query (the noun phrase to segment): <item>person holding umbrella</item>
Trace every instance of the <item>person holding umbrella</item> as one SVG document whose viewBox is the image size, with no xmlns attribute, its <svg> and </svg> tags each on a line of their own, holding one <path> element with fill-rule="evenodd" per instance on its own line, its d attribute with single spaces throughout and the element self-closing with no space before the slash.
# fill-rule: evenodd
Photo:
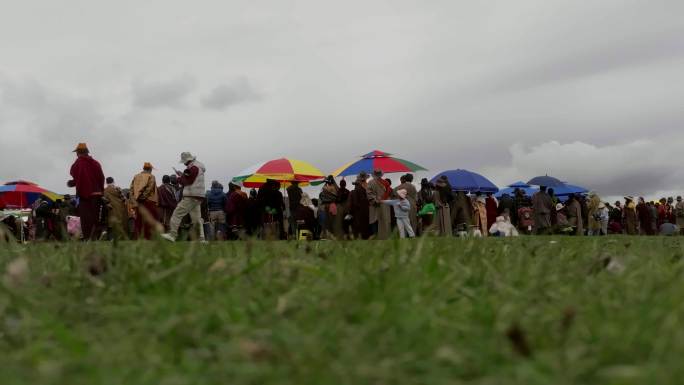
<svg viewBox="0 0 684 385">
<path fill-rule="evenodd" d="M 78 157 L 71 167 L 70 172 L 72 179 L 67 182 L 67 187 L 75 187 L 76 193 L 79 198 L 78 213 L 80 217 L 82 233 L 85 240 L 97 240 L 102 230 L 100 225 L 103 202 L 102 200 L 105 182 L 105 178 L 100 163 L 90 156 L 89 150 L 86 143 L 79 143 L 74 151 Z"/>
</svg>

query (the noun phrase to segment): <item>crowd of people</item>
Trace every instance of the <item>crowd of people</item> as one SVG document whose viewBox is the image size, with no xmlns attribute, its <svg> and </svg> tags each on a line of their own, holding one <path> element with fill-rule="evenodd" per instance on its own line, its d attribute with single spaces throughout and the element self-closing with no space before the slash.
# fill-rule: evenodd
<svg viewBox="0 0 684 385">
<path fill-rule="evenodd" d="M 684 203 L 680 197 L 651 202 L 627 196 L 624 202 L 606 203 L 595 193 L 570 195 L 562 202 L 553 189 L 542 186 L 533 196 L 527 196 L 524 190 L 516 189 L 512 195 L 504 194 L 497 199 L 493 195 L 454 190 L 445 176 L 438 178 L 434 184 L 424 178 L 417 189 L 412 174 L 402 175 L 397 186 L 379 170 L 357 175 L 349 189 L 344 179 L 338 183 L 331 175 L 323 181 L 319 194 L 313 198 L 301 189 L 297 181 L 290 181 L 283 191 L 280 181 L 268 180 L 259 188 L 245 192 L 240 185 L 229 182 L 227 192 L 221 183 L 213 181 L 209 190 L 204 187 L 206 167 L 189 152 L 183 152 L 179 159 L 186 169 L 164 176 L 158 186 L 152 164 L 144 163 L 141 171 L 133 177 L 128 188 L 119 187 L 111 177 L 105 178 L 101 165 L 91 156 L 86 144 L 80 143 L 74 151 L 77 157 L 70 171 L 72 179 L 66 184 L 76 189 L 76 195 L 52 202 L 41 198 L 34 203 L 31 220 L 24 222 L 5 218 L 5 228 L 16 236 L 25 230 L 24 239 L 50 240 L 81 239 L 151 239 L 157 235 L 169 241 L 181 239 L 212 240 L 235 240 L 255 237 L 266 239 L 387 239 L 397 232 L 401 238 L 425 235 L 458 236 L 516 236 L 520 234 L 556 234 L 597 236 L 610 234 L 673 235 L 684 234 Z"/>
</svg>

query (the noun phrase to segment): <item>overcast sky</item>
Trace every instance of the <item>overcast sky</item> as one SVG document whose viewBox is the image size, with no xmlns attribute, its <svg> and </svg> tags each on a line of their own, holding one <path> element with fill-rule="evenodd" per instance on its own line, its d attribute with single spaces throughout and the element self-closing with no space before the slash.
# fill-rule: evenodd
<svg viewBox="0 0 684 385">
<path fill-rule="evenodd" d="M 30 179 L 58 192 L 69 192 L 65 185 L 76 142 L 87 142 L 107 174 L 125 187 L 146 160 L 155 164 L 158 175 L 172 172 L 181 151 L 190 151 L 208 166 L 208 178 L 226 182 L 237 172 L 257 162 L 285 156 L 310 161 L 326 172 L 373 149 L 382 149 L 423 165 L 433 172 L 462 167 L 482 173 L 501 185 L 546 173 L 596 190 L 603 195 L 631 194 L 648 196 L 684 191 L 683 155 L 684 137 L 684 0 L 514 1 L 372 1 L 169 1 L 70 1 L 0 0 L 0 180 Z"/>
</svg>

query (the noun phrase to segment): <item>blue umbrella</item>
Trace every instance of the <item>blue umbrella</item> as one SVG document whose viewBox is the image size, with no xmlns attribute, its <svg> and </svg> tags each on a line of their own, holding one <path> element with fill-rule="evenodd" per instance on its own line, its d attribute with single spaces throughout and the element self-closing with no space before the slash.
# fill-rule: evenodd
<svg viewBox="0 0 684 385">
<path fill-rule="evenodd" d="M 543 186 L 550 187 L 563 186 L 564 184 L 563 182 L 556 178 L 546 175 L 544 176 L 538 176 L 533 178 L 527 182 L 530 185 Z"/>
<path fill-rule="evenodd" d="M 580 186 L 568 184 L 565 184 L 562 186 L 553 187 L 555 195 L 561 197 L 566 196 L 572 194 L 584 194 L 588 192 L 588 189 Z"/>
<path fill-rule="evenodd" d="M 530 185 L 521 181 L 519 181 L 508 185 L 508 187 L 526 189 L 531 187 Z"/>
<path fill-rule="evenodd" d="M 450 170 L 442 172 L 433 177 L 431 181 L 434 184 L 442 175 L 446 176 L 454 191 L 459 191 L 477 192 L 488 193 L 495 193 L 499 191 L 498 187 L 482 175 L 467 170 L 457 169 L 455 170 Z"/>
<path fill-rule="evenodd" d="M 539 190 L 537 187 L 533 187 L 525 184 L 526 187 L 515 187 L 512 185 L 506 188 L 499 190 L 499 192 L 495 194 L 495 198 L 499 198 L 505 194 L 507 194 L 512 197 L 516 196 L 515 195 L 515 190 L 518 189 L 524 191 L 527 196 L 531 196 Z"/>
</svg>

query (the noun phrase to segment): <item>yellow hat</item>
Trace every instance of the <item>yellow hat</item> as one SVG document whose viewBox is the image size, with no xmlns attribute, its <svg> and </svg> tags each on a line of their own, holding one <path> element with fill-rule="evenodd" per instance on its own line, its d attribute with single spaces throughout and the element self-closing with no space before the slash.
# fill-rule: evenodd
<svg viewBox="0 0 684 385">
<path fill-rule="evenodd" d="M 78 143 L 77 147 L 72 151 L 74 152 L 85 151 L 89 151 L 88 147 L 87 147 L 86 143 Z"/>
<path fill-rule="evenodd" d="M 143 169 L 153 169 L 153 167 L 151 163 L 149 162 L 145 162 L 143 166 Z"/>
</svg>

